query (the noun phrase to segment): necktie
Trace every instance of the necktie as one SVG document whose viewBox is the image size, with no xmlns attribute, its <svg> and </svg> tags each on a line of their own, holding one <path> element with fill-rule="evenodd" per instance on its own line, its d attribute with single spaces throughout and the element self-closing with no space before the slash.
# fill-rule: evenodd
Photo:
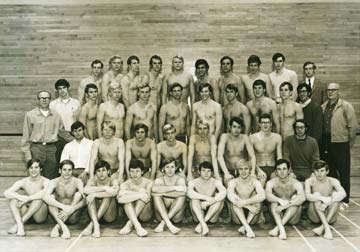
<svg viewBox="0 0 360 252">
<path fill-rule="evenodd" d="M 311 88 L 311 83 L 310 79 L 308 79 L 308 83 L 307 83 Z"/>
</svg>

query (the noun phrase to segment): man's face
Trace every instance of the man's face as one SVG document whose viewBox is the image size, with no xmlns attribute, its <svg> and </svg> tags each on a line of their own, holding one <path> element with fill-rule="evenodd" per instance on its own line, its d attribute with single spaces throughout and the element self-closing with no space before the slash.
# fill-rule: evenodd
<svg viewBox="0 0 360 252">
<path fill-rule="evenodd" d="M 108 169 L 107 171 L 106 167 L 102 167 L 98 169 L 97 169 L 95 174 L 98 180 L 104 180 L 108 178 L 109 176 Z"/>
<path fill-rule="evenodd" d="M 29 168 L 28 170 L 29 174 L 30 177 L 34 178 L 39 177 L 42 169 L 41 169 L 39 164 L 38 162 L 34 162 Z"/>
<path fill-rule="evenodd" d="M 165 165 L 164 169 L 164 173 L 167 177 L 171 177 L 175 175 L 176 169 L 175 162 L 171 162 L 171 163 Z"/>
<path fill-rule="evenodd" d="M 140 70 L 139 61 L 135 60 L 137 59 L 132 59 L 131 62 L 130 66 L 129 64 L 130 71 L 132 71 L 136 73 L 139 73 Z"/>
<path fill-rule="evenodd" d="M 174 87 L 171 92 L 171 94 L 174 98 L 174 99 L 178 100 L 181 99 L 182 95 L 182 89 L 179 87 Z"/>
<path fill-rule="evenodd" d="M 86 94 L 86 95 L 89 100 L 96 101 L 98 96 L 98 90 L 94 88 L 89 88 L 87 93 Z"/>
<path fill-rule="evenodd" d="M 308 64 L 304 67 L 303 71 L 304 69 L 304 73 L 306 77 L 307 78 L 312 78 L 310 77 L 314 76 L 315 72 L 314 65 L 312 64 Z"/>
<path fill-rule="evenodd" d="M 60 170 L 61 177 L 64 179 L 69 179 L 73 176 L 72 175 L 73 170 L 72 165 L 68 164 L 65 164 L 65 166 L 64 164 Z"/>
<path fill-rule="evenodd" d="M 72 130 L 72 133 L 75 139 L 78 140 L 82 140 L 84 137 L 84 131 L 82 127 L 79 127 L 79 128 Z"/>
<path fill-rule="evenodd" d="M 205 101 L 209 99 L 210 97 L 210 92 L 208 87 L 205 87 L 201 89 L 200 92 L 200 96 L 202 101 Z"/>
<path fill-rule="evenodd" d="M 173 142 L 177 139 L 175 139 L 176 134 L 176 130 L 173 128 L 168 130 L 167 130 L 164 135 L 165 139 L 169 142 Z"/>
<path fill-rule="evenodd" d="M 226 89 L 226 97 L 229 102 L 233 101 L 236 97 L 237 96 L 237 92 L 235 90 L 231 89 Z"/>
<path fill-rule="evenodd" d="M 102 130 L 102 136 L 106 139 L 111 139 L 114 135 L 115 134 L 114 130 L 109 127 L 110 126 L 104 125 L 103 129 Z"/>
<path fill-rule="evenodd" d="M 102 73 L 103 68 L 101 63 L 95 63 L 97 64 L 93 64 L 92 69 L 92 74 L 97 77 Z"/>
<path fill-rule="evenodd" d="M 150 94 L 150 88 L 148 87 L 143 88 L 139 89 L 138 96 L 139 96 L 139 100 L 147 102 L 149 100 Z"/>
<path fill-rule="evenodd" d="M 116 71 L 120 71 L 121 68 L 123 63 L 122 64 L 122 60 L 118 58 L 116 58 L 112 61 L 111 65 L 111 68 Z"/>
<path fill-rule="evenodd" d="M 207 69 L 205 65 L 206 64 L 201 64 L 197 66 L 196 71 L 197 69 L 197 73 L 200 77 L 204 77 L 207 73 L 208 70 Z"/>
<path fill-rule="evenodd" d="M 68 87 L 64 86 L 59 86 L 57 89 L 58 93 L 61 98 L 68 98 L 69 96 L 69 94 Z"/>
<path fill-rule="evenodd" d="M 257 74 L 255 73 L 259 72 L 260 68 L 259 64 L 257 62 L 253 62 L 248 65 L 249 73 L 253 74 Z"/>
<path fill-rule="evenodd" d="M 273 63 L 276 71 L 280 71 L 284 66 L 284 61 L 282 57 L 278 57 Z"/>
<path fill-rule="evenodd" d="M 319 169 L 315 169 L 314 171 L 315 177 L 316 175 L 317 180 L 322 181 L 326 178 L 328 173 L 329 173 L 329 170 L 326 170 L 326 167 L 323 167 Z"/>
<path fill-rule="evenodd" d="M 135 137 L 138 142 L 143 142 L 146 138 L 146 133 L 144 128 L 140 128 L 136 130 L 135 133 Z"/>
<path fill-rule="evenodd" d="M 268 118 L 262 118 L 259 124 L 260 126 L 261 131 L 264 132 L 271 132 L 272 127 L 272 123 L 270 119 Z"/>
<path fill-rule="evenodd" d="M 307 101 L 310 97 L 310 96 L 309 92 L 308 92 L 306 87 L 302 87 L 298 92 L 298 96 L 301 102 L 303 102 Z"/>
<path fill-rule="evenodd" d="M 229 59 L 224 59 L 221 63 L 221 69 L 223 73 L 228 73 L 232 71 L 232 67 L 231 62 Z"/>
<path fill-rule="evenodd" d="M 209 133 L 209 129 L 207 125 L 203 124 L 198 124 L 197 127 L 197 132 L 200 136 L 201 138 L 205 138 L 207 137 Z"/>
<path fill-rule="evenodd" d="M 301 138 L 303 138 L 305 136 L 306 132 L 306 128 L 305 124 L 301 122 L 297 122 L 295 125 L 295 133 L 296 137 Z"/>
<path fill-rule="evenodd" d="M 46 92 L 42 92 L 38 94 L 38 104 L 41 109 L 47 109 L 49 108 L 50 100 L 50 94 Z"/>
<path fill-rule="evenodd" d="M 212 176 L 212 170 L 207 168 L 203 168 L 203 166 L 200 170 L 200 177 L 205 180 L 209 180 Z"/>
<path fill-rule="evenodd" d="M 242 128 L 241 125 L 236 122 L 233 122 L 231 126 L 230 127 L 230 133 L 234 136 L 239 136 L 241 133 Z"/>
<path fill-rule="evenodd" d="M 152 70 L 154 70 L 156 72 L 160 73 L 162 68 L 162 64 L 160 60 L 158 59 L 152 59 Z"/>
<path fill-rule="evenodd" d="M 283 100 L 287 100 L 289 97 L 290 99 L 290 97 L 292 93 L 293 92 L 289 90 L 289 86 L 287 85 L 283 85 L 285 86 L 280 87 L 280 96 Z"/>
<path fill-rule="evenodd" d="M 115 89 L 111 89 L 109 93 L 110 94 L 110 98 L 114 101 L 119 101 L 120 97 L 121 99 L 122 92 L 121 88 L 117 88 Z"/>
<path fill-rule="evenodd" d="M 260 98 L 260 97 L 264 96 L 265 90 L 263 87 L 264 86 L 259 85 L 255 85 L 254 87 L 253 85 L 253 93 L 256 98 Z"/>
<path fill-rule="evenodd" d="M 243 179 L 245 179 L 249 177 L 250 173 L 250 168 L 247 166 L 242 166 L 238 168 L 239 176 Z"/>
<path fill-rule="evenodd" d="M 337 84 L 333 83 L 331 84 L 329 84 L 327 88 L 327 95 L 330 101 L 331 100 L 337 100 L 339 97 L 339 86 Z"/>
<path fill-rule="evenodd" d="M 182 60 L 178 58 L 174 58 L 172 61 L 172 63 L 174 70 L 181 71 L 179 70 L 183 70 L 183 64 Z"/>
<path fill-rule="evenodd" d="M 285 163 L 283 163 L 279 165 L 276 168 L 276 174 L 279 178 L 284 179 L 288 177 L 290 173 L 290 171 Z"/>
<path fill-rule="evenodd" d="M 141 178 L 142 176 L 142 172 L 141 168 L 130 168 L 129 172 L 130 174 L 130 178 L 134 180 L 137 180 Z"/>
</svg>

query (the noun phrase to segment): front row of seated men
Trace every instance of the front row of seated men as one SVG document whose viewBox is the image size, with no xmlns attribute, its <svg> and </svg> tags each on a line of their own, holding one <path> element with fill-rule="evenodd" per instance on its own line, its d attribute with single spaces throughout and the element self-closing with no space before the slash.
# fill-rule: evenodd
<svg viewBox="0 0 360 252">
<path fill-rule="evenodd" d="M 267 205 L 276 225 L 269 233 L 270 236 L 276 236 L 280 239 L 287 239 L 285 224 L 295 225 L 300 221 L 303 203 L 308 200 L 307 215 L 312 222 L 322 224 L 312 231 L 317 235 L 322 235 L 327 239 L 333 238 L 330 226 L 336 220 L 341 200 L 347 195 L 338 180 L 327 176 L 329 169 L 327 163 L 321 160 L 313 163 L 313 175 L 305 181 L 305 191 L 302 184 L 292 176 L 289 161 L 282 159 L 277 160 L 275 171 L 276 176 L 269 180 L 264 189 L 261 183 L 251 172 L 251 166 L 244 160 L 240 160 L 236 166 L 239 176 L 229 181 L 226 189 L 220 179 L 214 178 L 214 171 L 211 163 L 206 161 L 201 163 L 198 169 L 199 177 L 186 183 L 185 177 L 180 173 L 176 173 L 177 168 L 176 159 L 165 159 L 160 166 L 162 174 L 153 181 L 143 176 L 145 168 L 143 163 L 139 160 L 131 160 L 129 168 L 129 178 L 123 183 L 118 182 L 118 176 L 110 174 L 110 166 L 106 161 L 100 160 L 96 163 L 93 177 L 89 179 L 85 187 L 80 179 L 73 176 L 74 164 L 69 160 L 61 161 L 59 171 L 60 177 L 50 180 L 40 175 L 43 166 L 40 161 L 32 159 L 28 163 L 29 176 L 16 182 L 4 194 L 10 202 L 10 208 L 16 224 L 7 232 L 21 236 L 25 236 L 24 225 L 31 217 L 36 224 L 46 221 L 48 210 L 56 222 L 50 234 L 51 237 L 70 238 L 70 232 L 67 224 L 74 224 L 79 220 L 82 209 L 86 204 L 91 221 L 85 229 L 82 234 L 100 238 L 100 220 L 107 222 L 114 222 L 120 212 L 120 203 L 129 219 L 119 233 L 124 236 L 135 230 L 137 235 L 141 237 L 148 235 L 148 231 L 142 227 L 141 222 L 147 222 L 152 220 L 153 212 L 158 222 L 154 232 L 163 232 L 166 227 L 173 235 L 181 231 L 176 225 L 184 220 L 188 197 L 193 219 L 198 223 L 194 231 L 206 236 L 209 232 L 208 224 L 217 222 L 224 205 L 228 206 L 229 215 L 232 221 L 240 226 L 239 233 L 251 238 L 256 236 L 250 225 L 258 223 L 262 214 L 263 205 Z"/>
</svg>

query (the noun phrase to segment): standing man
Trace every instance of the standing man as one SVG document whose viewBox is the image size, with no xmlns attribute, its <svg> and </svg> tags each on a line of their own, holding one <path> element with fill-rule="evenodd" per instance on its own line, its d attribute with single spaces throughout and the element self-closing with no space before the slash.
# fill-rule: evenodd
<svg viewBox="0 0 360 252">
<path fill-rule="evenodd" d="M 298 84 L 298 78 L 296 72 L 288 69 L 285 66 L 285 57 L 283 54 L 279 53 L 275 53 L 272 58 L 273 66 L 274 71 L 269 74 L 270 81 L 273 88 L 273 97 L 276 102 L 279 103 L 281 102 L 279 89 L 280 85 L 284 82 L 290 82 L 294 89 L 296 89 Z M 292 99 L 295 101 L 296 95 L 295 93 Z"/>
<path fill-rule="evenodd" d="M 307 135 L 309 128 L 308 124 L 304 120 L 300 119 L 296 120 L 293 126 L 295 134 L 287 137 L 284 142 L 283 158 L 289 161 L 291 165 L 292 170 L 296 176 L 297 180 L 304 181 L 311 176 L 312 172 L 312 164 L 320 159 L 319 150 L 318 144 L 315 139 Z"/>
<path fill-rule="evenodd" d="M 27 163 L 31 159 L 38 159 L 44 164 L 44 168 L 41 174 L 50 179 L 54 178 L 58 176 L 56 153 L 56 144 L 58 140 L 58 134 L 64 133 L 62 118 L 55 112 L 50 110 L 49 106 L 51 95 L 49 91 L 43 90 L 37 93 L 38 107 L 26 113 L 24 122 L 23 133 L 21 144 L 21 148 L 25 155 L 25 159 Z"/>
<path fill-rule="evenodd" d="M 123 69 L 123 61 L 121 57 L 117 55 L 110 57 L 109 64 L 109 70 L 104 74 L 102 83 L 101 88 L 101 93 L 103 102 L 104 102 L 108 100 L 108 89 L 110 84 L 114 79 L 119 85 L 122 78 L 124 76 L 121 74 Z"/>
<path fill-rule="evenodd" d="M 175 82 L 180 83 L 183 88 L 182 97 L 182 101 L 186 103 L 188 103 L 188 97 L 190 97 L 190 101 L 192 105 L 193 104 L 195 100 L 195 96 L 193 76 L 191 74 L 184 72 L 184 58 L 178 55 L 173 57 L 172 62 L 172 72 L 166 75 L 165 76 L 162 91 L 163 89 L 162 100 L 162 104 L 165 104 L 168 99 L 169 99 L 168 94 L 170 86 Z"/>
<path fill-rule="evenodd" d="M 310 61 L 308 61 L 304 63 L 303 67 L 303 71 L 304 83 L 311 87 L 312 91 L 311 96 L 312 101 L 313 101 L 319 105 L 321 105 L 327 100 L 326 89 L 326 85 L 319 80 L 315 75 L 316 69 L 316 64 Z"/>
<path fill-rule="evenodd" d="M 245 89 L 242 82 L 241 83 L 240 77 L 233 73 L 233 69 L 234 61 L 230 56 L 223 56 L 220 61 L 220 68 L 221 76 L 218 81 L 220 89 L 221 89 L 221 96 L 220 96 L 222 106 L 225 106 L 227 102 L 225 96 L 225 89 L 228 84 L 234 84 L 238 89 L 238 94 L 237 98 L 241 103 L 245 104 L 246 102 Z"/>
<path fill-rule="evenodd" d="M 347 195 L 343 201 L 344 202 L 343 207 L 347 209 L 350 196 L 350 164 L 351 160 L 350 153 L 350 148 L 354 145 L 356 136 L 356 130 L 358 129 L 358 125 L 355 112 L 353 106 L 345 100 L 341 99 L 339 93 L 340 85 L 336 83 L 330 83 L 327 87 L 327 92 L 328 100 L 322 106 L 324 116 L 322 145 L 321 156 L 329 165 L 329 176 L 334 177 L 339 179 L 342 186 L 345 190 Z"/>
<path fill-rule="evenodd" d="M 87 77 L 81 80 L 78 89 L 78 99 L 81 104 L 85 104 L 87 100 L 85 93 L 85 89 L 86 85 L 91 83 L 95 84 L 98 90 L 99 90 L 98 103 L 100 103 L 101 99 L 101 92 L 100 94 L 103 74 L 103 63 L 99 60 L 95 59 L 91 64 L 91 71 L 90 76 Z"/>
<path fill-rule="evenodd" d="M 140 61 L 138 57 L 134 55 L 131 55 L 127 60 L 128 69 L 128 73 L 121 79 L 120 84 L 122 89 L 123 97 L 123 101 L 126 108 L 128 108 L 137 101 L 137 90 L 141 83 L 141 79 L 139 75 L 140 73 Z"/>
<path fill-rule="evenodd" d="M 269 97 L 273 97 L 272 92 L 273 89 L 271 85 L 270 80 L 268 75 L 261 72 L 260 67 L 262 63 L 260 59 L 257 55 L 252 55 L 248 58 L 247 62 L 248 66 L 247 69 L 248 73 L 244 75 L 241 76 L 241 80 L 245 88 L 246 92 L 246 102 L 247 102 L 255 98 L 253 92 L 253 85 L 254 81 L 259 79 L 264 81 L 266 84 L 266 89 L 267 91 L 266 96 Z"/>
<path fill-rule="evenodd" d="M 195 99 L 194 103 L 201 100 L 199 92 L 199 87 L 201 83 L 208 83 L 212 86 L 213 90 L 213 95 L 212 93 L 211 99 L 212 99 L 217 102 L 220 103 L 220 92 L 221 92 L 220 88 L 216 79 L 210 77 L 209 74 L 209 66 L 208 62 L 204 59 L 198 59 L 195 63 L 195 75 L 197 79 L 194 83 L 195 95 Z"/>
<path fill-rule="evenodd" d="M 298 85 L 297 90 L 299 103 L 301 104 L 304 116 L 305 123 L 306 122 L 309 126 L 309 130 L 307 134 L 312 137 L 315 138 L 319 145 L 322 134 L 323 122 L 323 116 L 321 106 L 313 100 L 312 91 L 310 85 L 303 83 L 302 83 Z"/>
<path fill-rule="evenodd" d="M 190 136 L 190 129 L 191 125 L 190 120 L 190 109 L 188 103 L 183 102 L 181 98 L 182 94 L 183 87 L 178 83 L 173 83 L 169 89 L 169 94 L 171 98 L 167 103 L 163 104 L 160 110 L 159 119 L 159 129 L 161 129 L 166 124 L 171 124 L 175 126 L 177 134 L 176 139 L 185 143 L 187 143 L 188 139 Z M 162 130 L 159 130 L 160 142 L 164 140 L 164 136 L 163 135 Z"/>
</svg>

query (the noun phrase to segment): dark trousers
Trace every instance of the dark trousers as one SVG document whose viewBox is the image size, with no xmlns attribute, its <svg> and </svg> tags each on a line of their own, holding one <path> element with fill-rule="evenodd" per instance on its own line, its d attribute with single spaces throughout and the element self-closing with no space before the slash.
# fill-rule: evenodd
<svg viewBox="0 0 360 252">
<path fill-rule="evenodd" d="M 335 143 L 330 141 L 330 137 L 323 137 L 322 141 L 321 150 L 321 158 L 328 163 L 329 167 L 329 176 L 339 179 L 342 186 L 345 190 L 347 195 L 343 201 L 347 203 L 349 202 L 350 194 L 350 167 L 351 163 L 350 148 L 349 142 Z"/>
<path fill-rule="evenodd" d="M 32 157 L 33 158 L 38 159 L 43 163 L 44 167 L 41 174 L 45 177 L 51 179 L 58 177 L 58 170 L 56 156 L 56 150 L 57 152 L 56 144 L 43 145 L 41 144 L 31 144 L 31 148 L 30 149 Z"/>
</svg>

